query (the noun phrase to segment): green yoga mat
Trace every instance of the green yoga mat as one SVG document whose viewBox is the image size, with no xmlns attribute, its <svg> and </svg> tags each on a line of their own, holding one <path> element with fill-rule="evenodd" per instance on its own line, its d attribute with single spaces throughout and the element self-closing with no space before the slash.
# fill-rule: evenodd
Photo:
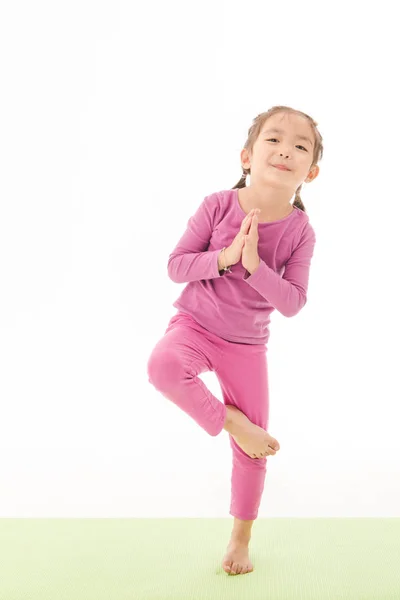
<svg viewBox="0 0 400 600">
<path fill-rule="evenodd" d="M 254 571 L 243 575 L 228 575 L 222 568 L 221 562 L 229 539 L 233 521 L 232 517 L 228 519 L 197 518 L 141 519 L 130 518 L 80 519 L 0 519 L 0 600 L 236 600 L 348 600 L 400 600 L 400 519 L 346 518 L 259 518 L 254 522 L 249 549 Z"/>
</svg>

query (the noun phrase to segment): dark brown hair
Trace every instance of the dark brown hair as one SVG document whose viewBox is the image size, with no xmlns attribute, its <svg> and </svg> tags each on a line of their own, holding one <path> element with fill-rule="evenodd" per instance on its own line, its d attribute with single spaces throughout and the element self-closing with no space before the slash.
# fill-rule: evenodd
<svg viewBox="0 0 400 600">
<path fill-rule="evenodd" d="M 243 147 L 252 152 L 254 144 L 257 139 L 266 120 L 273 115 L 280 112 L 285 112 L 302 116 L 306 118 L 313 129 L 315 141 L 313 153 L 313 160 L 310 169 L 318 163 L 322 159 L 323 151 L 322 137 L 317 128 L 318 123 L 311 117 L 305 113 L 287 106 L 274 106 L 267 111 L 260 114 L 253 120 L 253 123 L 248 131 L 248 137 Z M 306 212 L 305 208 L 300 196 L 301 184 L 297 189 L 295 193 L 295 198 L 293 205 Z M 251 169 L 243 169 L 243 174 L 241 178 L 232 189 L 241 188 L 246 187 L 246 175 L 250 173 Z"/>
</svg>

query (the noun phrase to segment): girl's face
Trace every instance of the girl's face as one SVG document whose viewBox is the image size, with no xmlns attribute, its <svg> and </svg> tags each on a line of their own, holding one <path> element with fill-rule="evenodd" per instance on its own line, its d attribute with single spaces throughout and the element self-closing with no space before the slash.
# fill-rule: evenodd
<svg viewBox="0 0 400 600">
<path fill-rule="evenodd" d="M 313 130 L 304 117 L 287 113 L 276 113 L 267 119 L 262 126 L 261 131 L 254 145 L 252 155 L 247 154 L 247 150 L 242 150 L 242 164 L 246 167 L 243 158 L 249 157 L 250 164 L 246 165 L 251 168 L 251 179 L 257 181 L 267 181 L 277 187 L 294 190 L 306 180 L 310 181 L 318 175 L 319 167 L 315 165 L 311 172 L 311 165 L 313 160 L 314 138 Z M 288 167 L 289 171 L 277 169 L 274 165 L 282 164 Z"/>
</svg>

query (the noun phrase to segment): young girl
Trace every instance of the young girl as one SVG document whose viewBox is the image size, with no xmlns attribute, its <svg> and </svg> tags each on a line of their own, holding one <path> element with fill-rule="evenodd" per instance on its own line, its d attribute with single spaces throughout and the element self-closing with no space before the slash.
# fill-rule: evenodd
<svg viewBox="0 0 400 600">
<path fill-rule="evenodd" d="M 267 456 L 274 455 L 280 448 L 278 441 L 268 434 L 269 396 L 267 361 L 270 315 L 275 308 L 286 317 L 295 316 L 306 304 L 310 265 L 316 239 L 299 194 L 303 182 L 312 182 L 320 172 L 317 163 L 323 155 L 322 138 L 311 116 L 286 106 L 275 106 L 255 118 L 240 156 L 243 169 L 242 179 L 231 189 L 213 193 L 205 198 L 187 224 L 187 228 L 168 260 L 168 275 L 175 283 L 189 282 L 173 306 L 179 310 L 170 320 L 164 335 L 152 351 L 147 366 L 149 383 L 196 421 L 210 436 L 217 436 L 223 429 L 228 431 L 233 456 L 232 463 L 230 514 L 234 517 L 234 525 L 222 566 L 228 574 L 242 574 L 254 570 L 248 552 L 252 525 L 257 516 L 265 481 Z M 214 370 L 221 387 L 223 404 L 210 392 L 198 374 Z M 249 173 L 251 184 L 246 187 L 246 177 Z M 294 203 L 289 203 L 295 193 Z"/>
</svg>

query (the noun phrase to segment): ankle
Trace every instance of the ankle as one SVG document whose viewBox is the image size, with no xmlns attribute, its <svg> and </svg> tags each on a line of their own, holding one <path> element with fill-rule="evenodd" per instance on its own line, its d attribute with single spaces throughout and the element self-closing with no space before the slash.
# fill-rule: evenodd
<svg viewBox="0 0 400 600">
<path fill-rule="evenodd" d="M 240 534 L 233 534 L 232 533 L 231 538 L 229 543 L 232 545 L 239 546 L 248 546 L 251 538 L 251 536 L 247 536 Z"/>
<path fill-rule="evenodd" d="M 227 431 L 232 435 L 238 435 L 237 415 L 240 410 L 235 407 L 230 405 L 226 405 L 226 416 L 223 428 Z"/>
</svg>

